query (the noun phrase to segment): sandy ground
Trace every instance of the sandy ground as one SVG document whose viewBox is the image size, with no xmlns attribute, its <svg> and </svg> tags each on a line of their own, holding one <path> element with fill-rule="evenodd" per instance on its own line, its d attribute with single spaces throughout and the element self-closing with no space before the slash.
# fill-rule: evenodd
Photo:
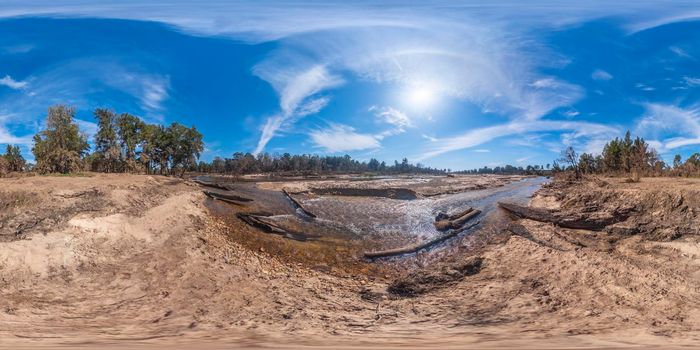
<svg viewBox="0 0 700 350">
<path fill-rule="evenodd" d="M 563 229 L 530 220 L 517 220 L 533 235 L 529 239 L 504 232 L 483 248 L 408 275 L 390 276 L 333 275 L 299 262 L 283 261 L 271 252 L 241 245 L 230 237 L 240 233 L 209 215 L 200 188 L 189 182 L 166 177 L 127 175 L 96 175 L 92 177 L 32 177 L 0 180 L 0 347 L 51 347 L 62 345 L 110 348 L 145 346 L 149 347 L 218 348 L 237 346 L 366 348 L 433 347 L 450 348 L 647 348 L 696 347 L 700 342 L 700 239 L 686 231 L 672 240 L 657 241 L 653 232 L 666 232 L 667 227 L 651 227 L 640 234 L 626 235 Z M 693 197 L 700 188 L 699 180 L 644 179 L 638 185 L 610 181 L 544 189 L 532 205 L 573 210 L 607 194 L 622 203 L 669 197 L 669 205 L 688 215 L 677 224 L 694 226 L 700 207 Z M 416 297 L 399 296 L 386 290 L 401 281 L 423 287 Z M 477 257 L 483 262 L 476 273 L 464 274 L 461 266 Z M 658 206 L 643 207 L 659 219 L 668 215 L 662 200 Z M 605 212 L 608 205 L 584 210 Z M 680 196 L 682 204 L 675 207 L 674 196 Z"/>
</svg>

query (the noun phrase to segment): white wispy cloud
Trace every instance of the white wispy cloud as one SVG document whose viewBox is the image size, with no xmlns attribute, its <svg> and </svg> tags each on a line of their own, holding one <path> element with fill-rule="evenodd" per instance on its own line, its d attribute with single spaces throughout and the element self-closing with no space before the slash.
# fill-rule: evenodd
<svg viewBox="0 0 700 350">
<path fill-rule="evenodd" d="M 162 104 L 169 96 L 168 90 L 169 82 L 168 78 L 155 77 L 157 78 L 149 77 L 142 80 L 141 83 L 143 91 L 141 97 L 144 109 L 154 111 L 162 110 Z"/>
<path fill-rule="evenodd" d="M 591 78 L 595 80 L 602 81 L 607 81 L 612 79 L 613 77 L 611 74 L 603 70 L 599 69 L 597 69 L 591 74 Z"/>
<path fill-rule="evenodd" d="M 426 152 L 418 156 L 418 160 L 423 160 L 449 152 L 462 149 L 472 148 L 502 137 L 513 135 L 518 135 L 532 133 L 554 131 L 570 131 L 571 138 L 588 138 L 602 136 L 609 137 L 620 134 L 618 128 L 600 124 L 584 122 L 538 120 L 536 121 L 517 121 L 504 124 L 481 128 L 471 130 L 459 136 L 439 140 L 431 145 L 432 147 Z"/>
<path fill-rule="evenodd" d="M 694 77 L 690 77 L 687 76 L 683 77 L 683 80 L 687 86 L 692 87 L 699 87 L 700 85 L 700 78 Z"/>
<path fill-rule="evenodd" d="M 131 109 L 132 113 L 137 113 L 149 120 L 163 122 L 156 113 L 162 111 L 162 104 L 168 97 L 169 78 L 150 72 L 144 72 L 124 64 L 101 57 L 86 57 L 63 62 L 34 72 L 28 84 L 23 86 L 21 94 L 11 94 L 0 96 L 0 114 L 5 115 L 0 120 L 0 126 L 4 131 L 4 139 L 13 143 L 30 144 L 32 139 L 22 135 L 12 135 L 8 130 L 20 130 L 33 133 L 37 132 L 40 128 L 48 107 L 55 104 L 64 104 L 88 109 L 100 107 L 115 107 L 110 105 L 99 105 L 92 96 L 111 88 L 131 97 L 131 102 L 127 97 L 121 101 L 121 105 L 133 103 L 136 107 L 140 106 L 145 115 L 141 115 L 137 109 Z M 80 120 L 80 128 L 89 135 L 94 134 L 95 128 L 94 124 L 85 120 Z M 78 115 L 79 118 L 90 118 L 91 116 Z"/>
<path fill-rule="evenodd" d="M 403 131 L 404 129 L 409 127 L 413 127 L 413 124 L 408 116 L 403 112 L 399 110 L 392 107 L 381 107 L 373 106 L 369 108 L 369 112 L 374 112 L 375 116 L 381 121 L 390 124 Z"/>
<path fill-rule="evenodd" d="M 318 113 L 324 108 L 326 107 L 330 100 L 328 97 L 321 97 L 319 98 L 311 99 L 307 102 L 301 105 L 297 110 L 296 114 L 301 117 Z"/>
<path fill-rule="evenodd" d="M 310 99 L 315 95 L 325 90 L 341 85 L 345 82 L 340 76 L 330 73 L 324 65 L 320 64 L 304 67 L 292 66 L 288 64 L 279 64 L 274 59 L 257 65 L 253 70 L 254 74 L 271 84 L 278 94 L 281 112 L 267 119 L 261 130 L 261 134 L 254 155 L 262 152 L 267 144 L 285 125 L 289 125 L 298 118 L 311 114 L 318 113 L 329 101 L 327 97 Z"/>
<path fill-rule="evenodd" d="M 387 137 L 398 135 L 406 132 L 406 128 L 413 128 L 414 126 L 409 117 L 404 113 L 392 107 L 381 107 L 373 106 L 369 108 L 369 112 L 373 112 L 377 122 L 383 124 L 387 124 L 391 125 L 391 128 L 383 131 L 375 135 L 378 140 L 382 140 Z M 425 134 L 423 137 L 426 138 Z"/>
<path fill-rule="evenodd" d="M 358 133 L 355 129 L 349 126 L 340 124 L 331 124 L 329 128 L 325 129 L 314 130 L 309 135 L 315 146 L 324 149 L 325 151 L 333 153 L 354 151 L 380 148 L 380 142 L 375 135 Z"/>
<path fill-rule="evenodd" d="M 422 134 L 421 137 L 431 142 L 434 142 L 439 140 L 436 137 L 424 134 Z"/>
<path fill-rule="evenodd" d="M 688 58 L 692 58 L 692 56 L 688 54 L 685 50 L 679 47 L 675 46 L 670 46 L 669 49 L 670 50 L 677 55 L 681 57 Z"/>
<path fill-rule="evenodd" d="M 522 164 L 535 157 L 531 156 L 525 156 L 527 157 L 523 157 L 516 159 L 516 161 L 517 163 Z"/>
<path fill-rule="evenodd" d="M 598 18 L 615 16 L 621 18 L 629 31 L 634 32 L 678 21 L 700 18 L 700 13 L 695 0 L 676 0 L 671 7 L 666 2 L 650 1 L 636 1 L 614 2 L 603 0 L 592 0 L 574 5 L 567 2 L 551 0 L 537 0 L 525 2 L 515 2 L 511 0 L 474 0 L 467 3 L 448 1 L 437 1 L 428 3 L 402 2 L 356 2 L 350 3 L 338 0 L 325 2 L 272 0 L 263 2 L 251 0 L 242 0 L 233 2 L 205 1 L 199 2 L 156 0 L 145 2 L 137 0 L 123 0 L 116 3 L 103 3 L 87 0 L 63 0 L 59 2 L 52 0 L 5 0 L 0 8 L 0 17 L 13 17 L 30 15 L 117 18 L 158 21 L 172 24 L 199 34 L 222 35 L 234 35 L 239 38 L 258 42 L 349 25 L 360 28 L 378 26 L 411 26 L 406 17 L 432 17 L 446 20 L 450 18 L 472 18 L 478 15 L 485 22 L 511 22 L 515 27 L 526 26 L 543 26 L 560 27 Z"/>
<path fill-rule="evenodd" d="M 0 125 L 0 144 L 6 144 L 19 145 L 28 146 L 32 145 L 32 135 L 20 136 L 16 136 L 11 134 L 4 126 Z"/>
<path fill-rule="evenodd" d="M 10 76 L 6 75 L 2 78 L 0 78 L 0 85 L 8 87 L 12 89 L 18 90 L 22 89 L 26 87 L 28 83 L 25 81 L 18 81 L 14 79 Z"/>
<path fill-rule="evenodd" d="M 660 140 L 657 151 L 664 152 L 677 148 L 689 145 L 700 144 L 700 108 L 696 107 L 686 108 L 682 108 L 672 105 L 653 103 L 648 103 L 644 105 L 645 109 L 645 115 L 636 123 L 635 133 L 652 140 Z"/>
<path fill-rule="evenodd" d="M 581 113 L 580 112 L 574 109 L 570 109 L 563 112 L 562 113 L 563 115 L 569 118 L 572 118 L 577 116 Z"/>
<path fill-rule="evenodd" d="M 636 86 L 635 87 L 644 91 L 655 91 L 656 89 L 655 87 L 651 86 L 642 83 L 638 83 L 634 85 Z"/>
</svg>

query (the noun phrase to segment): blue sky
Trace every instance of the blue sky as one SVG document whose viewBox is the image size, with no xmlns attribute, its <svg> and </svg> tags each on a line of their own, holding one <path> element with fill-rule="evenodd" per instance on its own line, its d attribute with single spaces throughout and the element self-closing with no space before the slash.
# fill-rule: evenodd
<svg viewBox="0 0 700 350">
<path fill-rule="evenodd" d="M 348 154 L 363 161 L 372 157 L 388 161 L 403 158 L 435 167 L 458 169 L 509 164 L 519 165 L 551 163 L 568 144 L 581 151 L 599 153 L 605 141 L 629 131 L 646 138 L 668 162 L 677 152 L 685 157 L 700 150 L 700 4 L 696 1 L 592 1 L 574 5 L 568 1 L 459 1 L 403 2 L 213 1 L 122 1 L 117 4 L 95 1 L 4 0 L 0 5 L 0 144 L 19 144 L 30 160 L 31 136 L 41 129 L 48 105 L 59 103 L 75 106 L 82 130 L 90 136 L 96 131 L 92 111 L 99 106 L 136 114 L 148 122 L 194 124 L 205 134 L 205 160 L 242 152 Z"/>
</svg>

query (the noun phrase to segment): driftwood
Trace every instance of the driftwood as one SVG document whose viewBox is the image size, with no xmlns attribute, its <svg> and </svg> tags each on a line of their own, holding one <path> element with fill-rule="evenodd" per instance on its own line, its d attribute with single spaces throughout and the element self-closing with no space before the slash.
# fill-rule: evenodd
<svg viewBox="0 0 700 350">
<path fill-rule="evenodd" d="M 452 221 L 456 220 L 474 211 L 474 208 L 470 207 L 462 211 L 448 216 L 448 219 Z"/>
<path fill-rule="evenodd" d="M 225 190 L 229 190 L 228 186 L 221 184 L 213 182 L 202 181 L 200 180 L 194 179 L 193 181 L 198 184 L 202 186 L 208 187 Z"/>
<path fill-rule="evenodd" d="M 589 218 L 580 216 L 572 217 L 564 217 L 556 213 L 546 209 L 528 207 L 510 203 L 499 202 L 498 206 L 518 217 L 542 222 L 551 223 L 563 228 L 578 229 L 582 229 L 596 231 L 601 231 L 607 226 L 619 221 L 625 220 L 623 218 L 618 219 L 613 217 L 605 218 Z"/>
<path fill-rule="evenodd" d="M 309 211 L 298 201 L 293 198 L 286 190 L 287 189 L 282 189 L 282 191 L 286 197 L 290 200 L 295 208 L 295 209 L 299 209 L 307 216 L 312 218 L 316 218 L 317 216 Z"/>
<path fill-rule="evenodd" d="M 299 241 L 306 241 L 312 238 L 317 238 L 317 236 L 313 236 L 296 232 L 289 231 L 266 219 L 265 220 L 266 216 L 259 215 L 253 214 L 242 213 L 238 213 L 236 216 L 244 222 L 249 225 L 257 228 L 263 231 L 268 233 L 277 234 L 287 238 Z"/>
<path fill-rule="evenodd" d="M 288 231 L 267 220 L 263 219 L 265 217 L 261 216 L 252 214 L 238 213 L 237 217 L 246 223 L 262 230 L 269 233 L 276 233 L 283 234 Z"/>
<path fill-rule="evenodd" d="M 480 223 L 477 221 L 470 225 L 449 232 L 426 242 L 405 247 L 381 251 L 369 252 L 364 253 L 364 258 L 372 259 L 402 255 L 415 253 L 421 250 L 425 249 L 454 237 L 463 232 L 474 227 Z"/>
<path fill-rule="evenodd" d="M 235 195 L 208 191 L 203 191 L 204 194 L 211 198 L 235 204 L 242 205 L 241 201 L 242 202 L 252 202 L 252 199 Z"/>
<path fill-rule="evenodd" d="M 464 225 L 467 221 L 480 213 L 481 212 L 470 207 L 465 210 L 451 215 L 441 212 L 436 216 L 436 220 L 434 224 L 435 228 L 440 231 L 445 231 L 451 229 L 457 229 Z"/>
<path fill-rule="evenodd" d="M 479 210 L 474 210 L 472 209 L 461 216 L 453 220 L 452 219 L 451 225 L 453 229 L 456 229 L 461 227 L 468 221 L 472 218 L 480 214 L 482 212 Z"/>
</svg>

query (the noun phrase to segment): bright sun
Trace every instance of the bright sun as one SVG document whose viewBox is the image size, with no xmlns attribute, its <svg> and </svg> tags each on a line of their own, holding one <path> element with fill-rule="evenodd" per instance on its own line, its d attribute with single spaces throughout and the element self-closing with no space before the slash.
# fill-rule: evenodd
<svg viewBox="0 0 700 350">
<path fill-rule="evenodd" d="M 435 103 L 436 99 L 436 95 L 435 90 L 428 86 L 423 85 L 419 86 L 413 86 L 406 92 L 405 97 L 406 103 L 410 106 L 414 108 L 423 109 L 427 109 Z"/>
</svg>

